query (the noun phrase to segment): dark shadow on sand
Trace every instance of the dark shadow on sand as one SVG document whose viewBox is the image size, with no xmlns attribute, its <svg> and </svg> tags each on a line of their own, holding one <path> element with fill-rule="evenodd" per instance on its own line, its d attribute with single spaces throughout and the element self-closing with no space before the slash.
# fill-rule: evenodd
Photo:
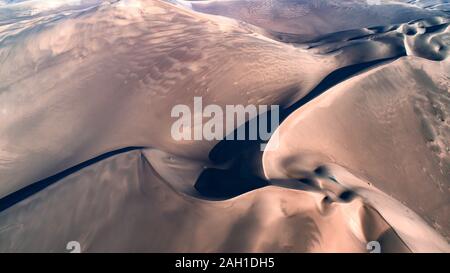
<svg viewBox="0 0 450 273">
<path fill-rule="evenodd" d="M 216 164 L 223 164 L 227 162 L 233 162 L 232 167 L 226 170 L 213 169 L 211 168 L 205 170 L 199 177 L 195 185 L 195 187 L 200 194 L 206 198 L 219 199 L 226 199 L 240 195 L 252 190 L 266 186 L 271 184 L 252 172 L 252 168 L 248 168 L 249 154 L 253 154 L 254 157 L 261 157 L 260 145 L 266 142 L 260 139 L 254 140 L 248 140 L 250 124 L 250 120 L 241 126 L 245 128 L 246 136 L 245 140 L 224 140 L 220 142 L 213 148 L 209 154 L 209 159 Z M 315 88 L 304 97 L 292 105 L 284 109 L 280 110 L 280 124 L 290 115 L 299 108 L 311 101 L 332 87 L 360 73 L 376 66 L 391 62 L 403 56 L 403 54 L 396 57 L 382 59 L 353 65 L 341 68 L 336 70 L 323 79 Z M 232 133 L 236 138 L 238 128 Z M 267 120 L 270 121 L 271 114 L 269 111 Z M 270 123 L 268 128 L 274 130 L 274 128 L 270 128 Z M 258 123 L 258 131 L 260 125 Z"/>
<path fill-rule="evenodd" d="M 5 210 L 22 201 L 34 194 L 48 187 L 66 177 L 78 171 L 96 163 L 103 160 L 117 155 L 135 150 L 141 149 L 144 147 L 128 147 L 108 152 L 86 161 L 79 164 L 49 177 L 29 185 L 0 199 L 0 212 Z"/>
</svg>

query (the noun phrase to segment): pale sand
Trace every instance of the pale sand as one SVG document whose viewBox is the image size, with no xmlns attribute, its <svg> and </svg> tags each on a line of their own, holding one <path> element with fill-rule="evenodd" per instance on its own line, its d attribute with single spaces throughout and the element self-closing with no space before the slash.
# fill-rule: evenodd
<svg viewBox="0 0 450 273">
<path fill-rule="evenodd" d="M 13 21 L 1 26 L 0 33 L 0 252 L 28 251 L 63 252 L 68 241 L 79 240 L 83 251 L 153 251 L 213 252 L 222 251 L 267 252 L 366 252 L 366 243 L 378 239 L 384 252 L 449 252 L 449 146 L 449 18 L 438 6 L 427 10 L 403 4 L 368 7 L 361 4 L 354 10 L 337 10 L 334 21 L 311 20 L 312 29 L 295 28 L 317 12 L 310 8 L 305 18 L 282 13 L 268 19 L 278 23 L 271 28 L 257 20 L 267 9 L 253 9 L 250 17 L 237 18 L 247 22 L 196 12 L 227 4 L 229 8 L 236 8 L 227 1 L 200 3 L 168 3 L 156 0 L 135 0 L 67 10 L 61 19 L 47 14 L 27 18 L 21 26 Z M 203 104 L 279 104 L 284 108 L 278 149 L 260 154 L 251 147 L 222 149 L 217 141 L 174 141 L 170 135 L 172 106 L 179 104 L 192 105 L 194 96 L 203 96 Z M 390 16 L 368 17 L 364 11 L 391 9 Z M 334 10 L 325 4 L 319 11 L 328 14 Z M 233 159 L 233 163 L 216 160 L 217 155 Z M 347 21 L 349 13 L 361 16 Z M 338 2 L 322 1 L 334 7 Z"/>
<path fill-rule="evenodd" d="M 448 237 L 450 228 L 448 218 L 450 213 L 448 193 L 450 179 L 449 166 L 449 143 L 450 123 L 441 120 L 448 118 L 448 103 L 450 99 L 448 91 L 448 79 L 449 63 L 432 62 L 413 57 L 407 57 L 360 75 L 329 90 L 324 94 L 291 115 L 279 128 L 280 139 L 273 144 L 279 145 L 276 150 L 264 153 L 263 161 L 265 174 L 269 179 L 312 179 L 319 189 L 326 193 L 330 184 L 339 184 L 338 190 L 332 190 L 332 196 L 338 196 L 345 191 L 351 191 L 361 195 L 380 212 L 414 251 L 433 251 L 435 247 L 443 251 L 449 251 L 447 242 L 435 236 L 430 228 L 425 234 L 426 224 Z M 404 204 L 393 207 L 388 196 L 384 199 L 378 196 L 372 196 L 373 188 L 377 188 Z M 407 208 L 411 209 L 423 218 L 427 223 L 421 223 L 418 216 L 414 215 Z M 345 168 L 341 168 L 328 167 L 327 164 L 338 165 Z M 349 178 L 347 172 L 359 178 Z"/>
</svg>

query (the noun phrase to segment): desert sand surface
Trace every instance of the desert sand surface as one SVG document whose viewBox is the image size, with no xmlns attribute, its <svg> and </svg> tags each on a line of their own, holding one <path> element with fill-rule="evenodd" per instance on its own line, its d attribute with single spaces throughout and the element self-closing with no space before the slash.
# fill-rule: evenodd
<svg viewBox="0 0 450 273">
<path fill-rule="evenodd" d="M 293 34 L 300 34 L 299 39 L 303 42 L 312 40 L 323 35 L 342 31 L 362 28 L 366 27 L 383 26 L 394 24 L 406 23 L 419 18 L 421 19 L 436 16 L 445 16 L 446 13 L 443 6 L 432 7 L 427 5 L 420 8 L 418 3 L 410 3 L 413 1 L 387 1 L 335 0 L 246 0 L 241 1 L 231 0 L 217 1 L 193 1 L 191 5 L 193 9 L 218 15 L 222 15 L 244 21 L 254 25 L 259 26 L 270 32 L 279 32 Z"/>
<path fill-rule="evenodd" d="M 450 252 L 450 19 L 447 1 L 338 1 L 276 0 L 194 1 L 132 0 L 30 1 L 0 1 L 0 252 L 66 252 L 67 241 L 79 241 L 83 252 L 367 252 L 367 242 L 380 241 L 382 252 Z M 280 125 L 264 151 L 259 150 L 259 141 L 173 140 L 171 109 L 178 104 L 193 106 L 193 97 L 203 97 L 203 105 L 280 105 Z M 225 134 L 247 123 L 248 118 Z"/>
</svg>

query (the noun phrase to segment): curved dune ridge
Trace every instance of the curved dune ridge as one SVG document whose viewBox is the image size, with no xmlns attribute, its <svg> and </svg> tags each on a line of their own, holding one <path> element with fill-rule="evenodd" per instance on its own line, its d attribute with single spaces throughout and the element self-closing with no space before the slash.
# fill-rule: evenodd
<svg viewBox="0 0 450 273">
<path fill-rule="evenodd" d="M 433 10 L 429 4 L 426 9 L 418 7 L 419 3 L 410 3 L 413 1 L 392 1 L 336 0 L 239 0 L 221 0 L 217 1 L 193 1 L 191 5 L 194 10 L 206 12 L 238 19 L 263 28 L 269 31 L 297 34 L 302 34 L 299 38 L 303 43 L 323 35 L 341 31 L 376 26 L 381 26 L 404 23 L 433 16 L 446 16 L 446 12 L 438 7 Z"/>
<path fill-rule="evenodd" d="M 160 0 L 56 1 L 0 1 L 0 252 L 64 252 L 68 241 L 79 241 L 83 252 L 174 252 L 367 252 L 367 242 L 379 241 L 383 252 L 450 252 L 450 142 L 450 23 L 447 5 L 438 1 L 380 1 L 375 5 L 365 1 L 248 0 L 230 1 L 164 1 Z M 281 125 L 262 153 L 259 141 L 175 141 L 171 136 L 171 109 L 178 104 L 193 106 L 194 96 L 201 96 L 205 105 L 281 105 Z"/>
<path fill-rule="evenodd" d="M 439 80 L 448 77 L 448 65 L 426 61 L 416 58 L 405 58 L 360 75 L 331 89 L 327 93 L 293 113 L 279 128 L 280 139 L 276 141 L 277 149 L 264 153 L 263 160 L 265 174 L 268 179 L 307 179 L 322 191 L 327 192 L 329 183 L 340 189 L 331 196 L 338 196 L 345 191 L 361 195 L 388 220 L 413 251 L 418 251 L 423 249 L 421 244 L 431 244 L 423 247 L 428 251 L 432 251 L 432 244 L 444 251 L 448 246 L 446 241 L 433 241 L 433 234 L 416 235 L 428 230 L 418 217 L 407 209 L 408 207 L 425 219 L 428 225 L 448 236 L 448 204 L 449 169 L 448 139 L 442 138 L 449 134 L 449 123 L 441 120 L 447 120 L 448 109 L 440 111 L 436 109 L 445 109 L 444 103 L 449 102 L 448 85 L 441 85 Z M 387 193 L 401 202 L 394 206 L 394 201 L 379 198 L 378 189 Z M 411 224 L 411 218 L 417 219 Z M 333 167 L 337 165 L 344 168 Z"/>
</svg>

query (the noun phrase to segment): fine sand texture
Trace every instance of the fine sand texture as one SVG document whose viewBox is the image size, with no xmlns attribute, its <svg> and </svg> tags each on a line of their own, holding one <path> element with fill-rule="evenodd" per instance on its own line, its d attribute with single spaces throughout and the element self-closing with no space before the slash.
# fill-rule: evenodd
<svg viewBox="0 0 450 273">
<path fill-rule="evenodd" d="M 0 1 L 0 252 L 67 252 L 66 246 L 71 240 L 80 242 L 82 252 L 368 252 L 368 242 L 379 241 L 382 252 L 450 252 L 450 18 L 448 4 L 443 1 L 272 0 L 170 1 L 156 0 Z M 173 106 L 181 104 L 194 108 L 194 97 L 201 97 L 204 105 L 280 105 L 280 125 L 264 150 L 260 151 L 261 141 L 175 140 L 171 134 Z M 247 116 L 223 134 L 230 134 L 256 116 Z"/>
</svg>

